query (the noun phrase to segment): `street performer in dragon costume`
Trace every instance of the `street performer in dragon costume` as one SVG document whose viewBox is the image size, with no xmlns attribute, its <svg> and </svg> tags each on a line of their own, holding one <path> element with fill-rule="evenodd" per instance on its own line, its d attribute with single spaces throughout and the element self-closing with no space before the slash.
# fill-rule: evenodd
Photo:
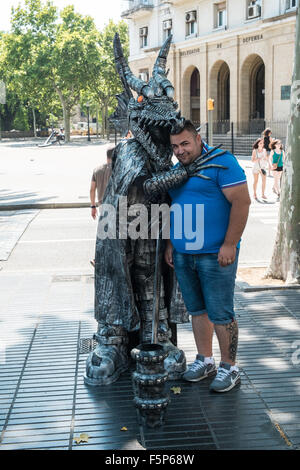
<svg viewBox="0 0 300 470">
<path fill-rule="evenodd" d="M 140 343 L 151 343 L 153 312 L 153 304 L 157 299 L 159 307 L 157 334 L 158 343 L 169 353 L 163 364 L 171 379 L 179 379 L 186 368 L 185 354 L 171 342 L 173 325 L 190 321 L 188 317 L 174 273 L 165 263 L 161 254 L 164 248 L 162 243 L 160 257 L 156 258 L 156 239 L 151 238 L 151 226 L 148 226 L 148 237 L 132 238 L 128 237 L 128 227 L 132 220 L 130 208 L 140 206 L 150 208 L 151 202 L 160 203 L 167 202 L 166 193 L 168 189 L 182 184 L 191 176 L 196 175 L 213 156 L 202 155 L 201 162 L 196 161 L 189 167 L 181 166 L 174 171 L 171 159 L 173 154 L 170 142 L 170 131 L 183 128 L 184 122 L 174 98 L 174 89 L 167 77 L 166 64 L 171 41 L 171 35 L 163 44 L 153 68 L 152 76 L 148 83 L 135 77 L 132 73 L 124 57 L 118 34 L 114 38 L 114 50 L 116 66 L 124 88 L 123 94 L 117 96 L 118 107 L 112 118 L 115 126 L 123 127 L 123 131 L 130 130 L 133 137 L 123 141 L 115 148 L 112 166 L 112 174 L 104 195 L 98 228 L 95 259 L 95 317 L 98 323 L 97 333 L 94 335 L 98 343 L 95 350 L 87 357 L 85 383 L 94 386 L 105 385 L 115 382 L 129 366 L 128 339 L 130 332 L 139 331 Z M 157 258 L 159 260 L 160 282 L 158 294 L 154 287 Z M 115 229 L 116 237 L 104 236 L 99 227 L 103 227 L 104 219 L 108 225 L 106 234 Z M 107 217 L 106 207 L 115 207 L 117 218 Z M 125 221 L 118 216 L 123 209 L 129 215 Z M 138 94 L 134 99 L 132 89 Z"/>
</svg>

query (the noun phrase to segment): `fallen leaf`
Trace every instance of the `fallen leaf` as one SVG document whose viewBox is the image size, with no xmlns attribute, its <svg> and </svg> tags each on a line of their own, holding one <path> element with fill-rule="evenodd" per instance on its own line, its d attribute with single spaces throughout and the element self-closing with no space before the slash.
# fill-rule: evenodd
<svg viewBox="0 0 300 470">
<path fill-rule="evenodd" d="M 173 387 L 169 390 L 172 390 L 174 394 L 180 394 L 181 392 L 181 387 L 174 387 L 176 386 Z"/>
<path fill-rule="evenodd" d="M 80 444 L 82 442 L 88 442 L 90 436 L 88 434 L 82 433 L 79 437 L 75 437 L 74 440 L 77 444 Z"/>
<path fill-rule="evenodd" d="M 126 428 L 125 426 L 120 429 L 122 431 L 128 431 L 127 426 Z"/>
</svg>

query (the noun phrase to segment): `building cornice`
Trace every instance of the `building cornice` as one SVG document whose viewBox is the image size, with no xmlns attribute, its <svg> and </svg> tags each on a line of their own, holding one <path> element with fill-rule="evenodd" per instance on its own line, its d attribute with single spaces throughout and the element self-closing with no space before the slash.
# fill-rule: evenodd
<svg viewBox="0 0 300 470">
<path fill-rule="evenodd" d="M 155 47 L 143 48 L 144 53 L 156 52 L 160 50 L 161 46 L 159 46 Z"/>
<path fill-rule="evenodd" d="M 284 14 L 278 15 L 268 18 L 262 19 L 262 22 L 265 23 L 279 21 L 283 19 L 295 16 L 296 18 L 296 15 L 298 8 L 293 10 L 285 12 Z"/>
<path fill-rule="evenodd" d="M 199 35 L 190 39 L 186 39 L 177 43 L 172 42 L 171 50 L 174 53 L 208 44 L 229 41 L 236 38 L 241 39 L 246 36 L 255 35 L 279 28 L 285 25 L 294 24 L 296 20 L 296 10 L 294 10 L 277 16 L 266 19 L 262 19 L 250 22 L 246 20 L 242 26 L 240 25 L 236 28 L 214 30 L 207 34 L 203 35 Z M 140 54 L 134 56 L 130 56 L 129 61 L 132 62 L 142 60 L 151 56 L 151 53 L 155 53 L 160 49 L 161 45 L 149 47 L 143 49 Z"/>
<path fill-rule="evenodd" d="M 122 18 L 131 19 L 135 16 L 140 14 L 141 13 L 151 13 L 154 8 L 155 7 L 153 3 L 146 4 L 142 3 L 136 3 L 130 8 L 122 12 L 121 15 Z"/>
</svg>

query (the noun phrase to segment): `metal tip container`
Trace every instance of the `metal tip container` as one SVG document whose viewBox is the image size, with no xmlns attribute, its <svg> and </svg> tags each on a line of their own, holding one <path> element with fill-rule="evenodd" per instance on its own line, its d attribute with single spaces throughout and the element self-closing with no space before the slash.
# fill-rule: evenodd
<svg viewBox="0 0 300 470">
<path fill-rule="evenodd" d="M 139 344 L 131 353 L 136 360 L 136 370 L 132 375 L 134 395 L 134 404 L 137 409 L 138 423 L 153 428 L 161 426 L 164 422 L 167 407 L 169 403 L 169 396 L 165 389 L 165 384 L 168 378 L 168 374 L 164 368 L 164 360 L 168 355 L 160 344 Z"/>
</svg>

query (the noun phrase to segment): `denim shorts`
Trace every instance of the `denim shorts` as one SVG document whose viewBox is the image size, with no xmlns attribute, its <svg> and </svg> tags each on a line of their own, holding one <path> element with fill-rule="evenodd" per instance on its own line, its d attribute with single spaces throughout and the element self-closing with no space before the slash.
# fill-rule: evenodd
<svg viewBox="0 0 300 470">
<path fill-rule="evenodd" d="M 235 262 L 225 267 L 219 266 L 217 253 L 201 254 L 190 254 L 180 253 L 173 249 L 173 259 L 176 275 L 188 313 L 193 316 L 200 315 L 206 312 L 210 321 L 215 324 L 226 324 L 231 322 L 235 318 L 234 307 L 234 291 L 239 251 L 237 248 Z"/>
</svg>

